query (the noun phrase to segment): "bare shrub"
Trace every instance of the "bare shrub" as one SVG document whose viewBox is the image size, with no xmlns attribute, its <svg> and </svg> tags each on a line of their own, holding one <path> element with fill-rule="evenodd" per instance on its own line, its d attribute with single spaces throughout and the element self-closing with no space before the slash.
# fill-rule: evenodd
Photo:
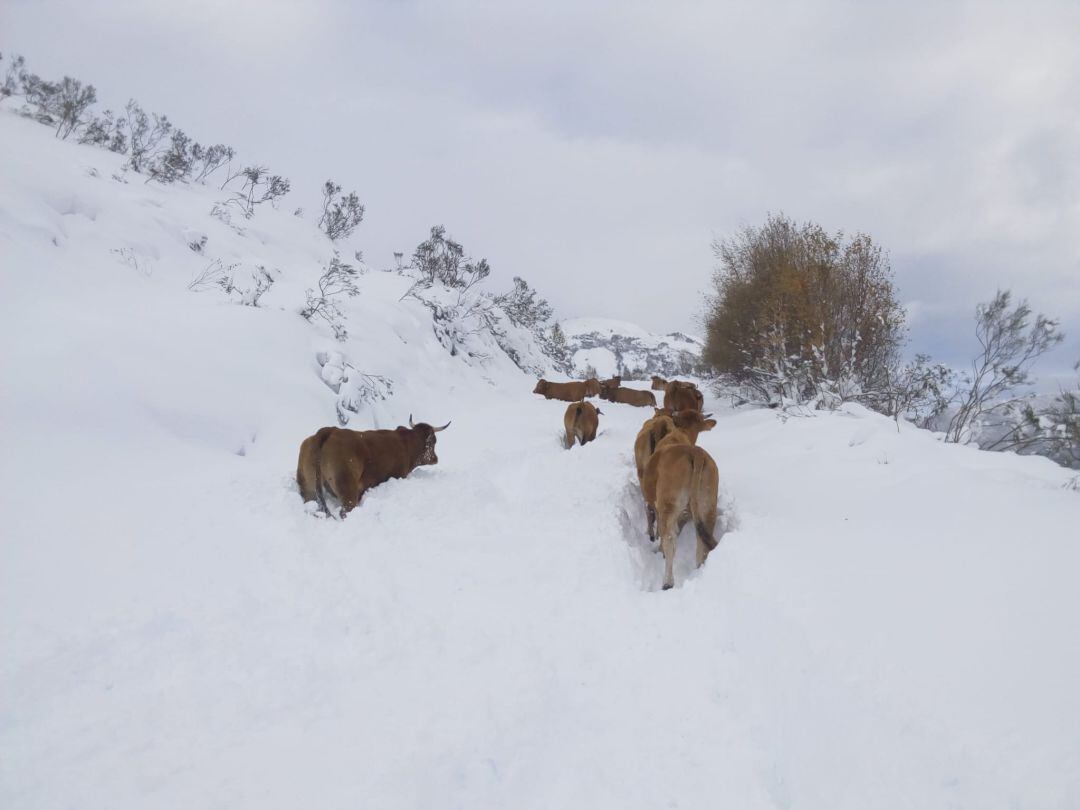
<svg viewBox="0 0 1080 810">
<path fill-rule="evenodd" d="M 333 241 L 349 236 L 362 221 L 365 210 L 356 193 L 352 192 L 345 196 L 341 196 L 342 187 L 331 180 L 327 180 L 323 189 L 323 204 L 318 226 Z"/>
<path fill-rule="evenodd" d="M 222 188 L 238 178 L 242 180 L 241 188 L 225 203 L 238 207 L 247 219 L 254 216 L 256 206 L 269 202 L 273 206 L 291 190 L 289 180 L 278 175 L 270 175 L 267 166 L 247 166 L 227 178 Z"/>
<path fill-rule="evenodd" d="M 107 110 L 99 117 L 92 117 L 79 137 L 79 143 L 92 145 L 122 154 L 127 152 L 128 142 L 126 131 L 126 119 L 116 118 L 111 110 Z"/>
<path fill-rule="evenodd" d="M 192 146 L 192 174 L 195 182 L 202 182 L 222 167 L 231 162 L 235 155 L 233 148 L 222 144 L 215 144 L 208 147 L 204 147 L 197 143 Z"/>
<path fill-rule="evenodd" d="M 438 225 L 431 228 L 430 237 L 419 245 L 414 252 L 411 266 L 416 272 L 421 283 L 430 284 L 437 281 L 449 287 L 467 290 L 490 275 L 490 267 L 485 259 L 475 261 L 465 256 L 463 246 L 446 235 L 445 226 Z"/>
<path fill-rule="evenodd" d="M 332 329 L 337 340 L 344 341 L 348 335 L 344 323 L 345 318 L 339 307 L 338 302 L 342 296 L 353 297 L 360 293 L 354 281 L 358 274 L 354 267 L 341 261 L 339 256 L 335 254 L 320 277 L 317 290 L 307 289 L 307 303 L 300 313 L 304 318 L 310 321 L 317 317 L 325 321 Z"/>
<path fill-rule="evenodd" d="M 533 329 L 549 320 L 553 311 L 547 301 L 539 296 L 536 290 L 532 289 L 524 279 L 515 276 L 513 280 L 514 287 L 510 292 L 495 297 L 494 301 L 507 315 L 509 319 L 514 325 L 529 329 Z"/>
<path fill-rule="evenodd" d="M 163 183 L 186 182 L 191 178 L 195 160 L 193 150 L 198 144 L 193 143 L 189 136 L 181 129 L 174 129 L 171 133 L 168 147 L 157 156 L 149 168 L 150 179 L 156 180 Z"/>
<path fill-rule="evenodd" d="M 1010 291 L 999 290 L 992 301 L 979 304 L 976 309 L 976 334 L 981 350 L 971 361 L 971 376 L 969 385 L 961 391 L 958 398 L 959 406 L 950 421 L 946 434 L 947 442 L 963 442 L 971 438 L 971 429 L 975 421 L 989 409 L 1007 407 L 1017 390 L 1031 382 L 1030 368 L 1037 359 L 1064 339 L 1056 321 L 1040 313 L 1034 316 L 1025 299 L 1013 305 Z"/>
<path fill-rule="evenodd" d="M 171 133 L 173 126 L 166 116 L 161 116 L 156 113 L 148 115 L 133 98 L 125 108 L 128 133 L 128 164 L 132 170 L 142 173 L 151 162 L 160 143 Z"/>
</svg>

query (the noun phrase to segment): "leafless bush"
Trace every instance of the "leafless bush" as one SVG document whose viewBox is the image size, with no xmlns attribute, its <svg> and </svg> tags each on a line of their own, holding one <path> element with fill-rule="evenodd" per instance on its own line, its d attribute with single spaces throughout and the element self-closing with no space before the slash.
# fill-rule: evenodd
<svg viewBox="0 0 1080 810">
<path fill-rule="evenodd" d="M 190 179 L 194 166 L 194 160 L 193 147 L 198 147 L 182 129 L 174 129 L 171 133 L 168 147 L 155 158 L 149 169 L 149 178 L 163 183 L 186 182 Z"/>
<path fill-rule="evenodd" d="M 1010 291 L 999 290 L 992 301 L 978 305 L 976 312 L 976 336 L 982 351 L 972 359 L 970 384 L 958 395 L 959 407 L 951 419 L 946 434 L 946 442 L 968 441 L 973 422 L 990 409 L 1008 407 L 1016 390 L 1030 383 L 1030 367 L 1039 357 L 1062 341 L 1065 336 L 1058 330 L 1058 322 L 1040 313 L 1034 316 L 1025 300 L 1013 305 Z"/>
<path fill-rule="evenodd" d="M 365 210 L 356 193 L 352 192 L 345 196 L 341 196 L 342 187 L 331 180 L 327 180 L 323 189 L 323 204 L 318 226 L 333 241 L 349 236 L 362 221 Z"/>
<path fill-rule="evenodd" d="M 0 84 L 0 100 L 13 96 L 20 92 L 25 74 L 25 58 L 17 54 L 10 58 L 7 67 L 3 81 Z"/>
<path fill-rule="evenodd" d="M 173 126 L 166 116 L 161 116 L 156 113 L 148 115 L 133 98 L 126 106 L 126 117 L 128 132 L 128 164 L 132 170 L 142 173 L 150 164 L 159 145 L 171 133 Z"/>
<path fill-rule="evenodd" d="M 219 169 L 231 162 L 235 155 L 233 148 L 222 144 L 215 144 L 208 147 L 204 147 L 197 143 L 192 148 L 193 176 L 194 182 L 202 182 Z"/>
<path fill-rule="evenodd" d="M 247 166 L 234 174 L 230 175 L 222 186 L 223 190 L 232 180 L 241 179 L 242 183 L 240 190 L 233 193 L 233 197 L 225 203 L 238 207 L 246 218 L 253 218 L 256 206 L 269 202 L 272 206 L 290 191 L 289 180 L 277 175 L 270 175 L 267 167 L 259 166 Z"/>
<path fill-rule="evenodd" d="M 228 296 L 235 299 L 237 303 L 247 306 L 258 307 L 260 299 L 271 288 L 275 281 L 273 275 L 262 265 L 258 265 L 251 269 L 247 276 L 251 282 L 242 286 L 237 282 L 241 275 L 238 271 L 243 266 L 239 263 L 224 264 L 220 259 L 215 259 L 192 278 L 187 287 L 191 291 L 198 291 L 218 287 Z"/>
<path fill-rule="evenodd" d="M 905 364 L 888 368 L 878 389 L 865 392 L 859 397 L 860 401 L 878 412 L 898 419 L 903 417 L 924 428 L 932 428 L 940 417 L 946 413 L 957 395 L 958 376 L 956 371 L 943 364 L 933 363 L 929 355 L 917 354 L 913 360 Z"/>
<path fill-rule="evenodd" d="M 506 312 L 508 319 L 515 325 L 532 330 L 545 323 L 550 319 L 553 311 L 547 301 L 539 296 L 538 292 L 530 287 L 526 281 L 519 277 L 513 277 L 514 288 L 509 292 L 495 297 L 495 304 Z"/>
<path fill-rule="evenodd" d="M 223 280 L 227 277 L 231 277 L 234 270 L 240 264 L 234 263 L 226 265 L 219 259 L 215 259 L 193 277 L 187 286 L 188 291 L 198 291 L 210 288 L 215 286 L 224 287 Z"/>
<path fill-rule="evenodd" d="M 105 110 L 101 117 L 92 117 L 79 138 L 79 143 L 92 145 L 122 154 L 126 153 L 128 149 L 128 140 L 126 132 L 126 119 L 116 118 L 111 110 Z"/>
<path fill-rule="evenodd" d="M 300 314 L 309 321 L 317 317 L 325 321 L 332 329 L 337 340 L 344 341 L 348 335 L 344 322 L 345 318 L 337 302 L 342 296 L 353 297 L 360 293 L 354 281 L 358 274 L 354 267 L 345 263 L 335 254 L 319 279 L 317 291 L 312 289 L 307 290 L 307 302 Z"/>
<path fill-rule="evenodd" d="M 414 253 L 411 266 L 416 272 L 421 283 L 430 284 L 437 281 L 449 287 L 467 290 L 490 275 L 490 267 L 485 259 L 475 261 L 465 256 L 462 245 L 447 236 L 445 228 L 439 225 L 432 227 L 429 238 L 419 245 Z"/>
</svg>

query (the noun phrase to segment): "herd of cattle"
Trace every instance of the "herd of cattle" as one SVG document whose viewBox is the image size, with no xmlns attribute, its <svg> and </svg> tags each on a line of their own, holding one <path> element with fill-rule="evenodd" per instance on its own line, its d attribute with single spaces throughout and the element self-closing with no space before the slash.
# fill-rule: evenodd
<svg viewBox="0 0 1080 810">
<path fill-rule="evenodd" d="M 592 379 L 582 382 L 558 383 L 540 380 L 533 392 L 550 399 L 570 401 L 564 414 L 565 446 L 571 449 L 576 442 L 582 445 L 595 439 L 601 411 L 585 399 L 595 395 L 607 401 L 654 408 L 654 414 L 644 422 L 635 439 L 634 453 L 639 485 L 644 500 L 649 540 L 655 542 L 658 534 L 665 563 L 663 589 L 673 588 L 673 567 L 676 539 L 687 521 L 693 521 L 697 536 L 697 566 L 701 566 L 717 542 L 713 531 L 716 524 L 719 476 L 715 462 L 705 450 L 695 445 L 699 433 L 714 428 L 716 421 L 703 412 L 704 397 L 692 382 L 669 381 L 653 376 L 651 389 L 664 391 L 663 407 L 657 408 L 653 392 L 621 387 L 619 376 L 603 381 Z"/>
<path fill-rule="evenodd" d="M 653 415 L 645 421 L 635 439 L 634 454 L 640 488 L 644 500 L 649 540 L 659 539 L 665 562 L 663 589 L 673 588 L 673 566 L 676 538 L 687 521 L 693 521 L 697 536 L 697 566 L 701 566 L 717 542 L 713 532 L 717 517 L 718 469 L 710 455 L 695 443 L 700 432 L 713 429 L 716 422 L 703 412 L 703 396 L 693 383 L 652 377 L 652 390 L 663 391 L 663 407 L 657 407 L 653 392 L 621 387 L 620 377 L 559 384 L 540 379 L 533 392 L 547 398 L 571 402 L 564 414 L 566 448 L 595 440 L 602 411 L 586 399 L 597 395 L 605 401 L 655 409 Z M 392 478 L 404 478 L 417 466 L 437 464 L 435 434 L 450 426 L 434 427 L 426 423 L 414 423 L 410 414 L 408 429 L 358 431 L 334 427 L 323 428 L 301 442 L 296 477 L 304 502 L 314 501 L 328 515 L 327 494 L 339 501 L 341 518 L 358 505 L 365 491 Z"/>
</svg>

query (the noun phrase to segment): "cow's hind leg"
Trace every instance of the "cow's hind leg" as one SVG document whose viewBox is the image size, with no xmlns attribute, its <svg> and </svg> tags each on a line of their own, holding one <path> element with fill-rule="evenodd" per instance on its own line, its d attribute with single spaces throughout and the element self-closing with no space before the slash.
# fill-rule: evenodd
<svg viewBox="0 0 1080 810">
<path fill-rule="evenodd" d="M 655 506 L 647 502 L 645 504 L 645 510 L 647 521 L 647 531 L 650 542 L 655 542 L 656 538 L 656 526 L 657 518 Z"/>
<path fill-rule="evenodd" d="M 663 590 L 671 589 L 674 585 L 673 568 L 677 535 L 677 514 L 667 509 L 661 509 L 659 518 L 660 540 L 661 549 L 664 557 L 664 569 Z"/>
</svg>

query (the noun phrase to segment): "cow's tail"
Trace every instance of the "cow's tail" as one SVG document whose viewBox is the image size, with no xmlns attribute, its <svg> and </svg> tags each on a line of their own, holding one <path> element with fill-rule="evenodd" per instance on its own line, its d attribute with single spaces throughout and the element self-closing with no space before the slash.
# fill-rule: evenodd
<svg viewBox="0 0 1080 810">
<path fill-rule="evenodd" d="M 331 427 L 321 428 L 316 434 L 315 451 L 315 490 L 316 498 L 321 510 L 329 516 L 330 513 L 326 503 L 322 462 L 322 455 L 323 446 L 334 429 Z"/>
<path fill-rule="evenodd" d="M 568 449 L 574 446 L 575 441 L 578 437 L 579 433 L 579 423 L 584 406 L 580 403 L 576 405 L 570 428 L 567 432 L 566 440 Z"/>
<path fill-rule="evenodd" d="M 713 525 L 715 521 L 716 504 L 715 497 L 710 498 L 709 493 L 702 491 L 707 483 L 703 480 L 706 473 L 706 458 L 704 452 L 695 447 L 689 456 L 691 468 L 689 497 L 691 512 L 698 537 L 710 552 L 717 547 L 718 543 L 713 533 Z"/>
</svg>

